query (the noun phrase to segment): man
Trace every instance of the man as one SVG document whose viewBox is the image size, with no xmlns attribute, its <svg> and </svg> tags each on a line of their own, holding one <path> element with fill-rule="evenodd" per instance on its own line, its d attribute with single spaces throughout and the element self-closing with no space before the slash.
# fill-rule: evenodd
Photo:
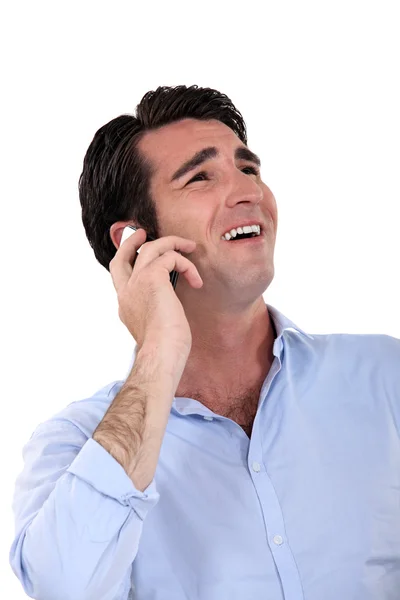
<svg viewBox="0 0 400 600">
<path fill-rule="evenodd" d="M 277 209 L 274 196 L 261 177 L 258 157 L 248 148 L 244 121 L 229 99 L 215 90 L 181 86 L 148 92 L 138 106 L 136 116 L 120 116 L 97 131 L 86 155 L 80 185 L 83 224 L 98 261 L 110 271 L 118 297 L 120 317 L 137 342 L 132 367 L 125 381 L 113 382 L 90 398 L 75 402 L 37 428 L 25 448 L 25 468 L 17 480 L 14 503 L 16 534 L 10 555 L 11 565 L 28 595 L 41 600 L 215 599 L 278 600 L 387 600 L 400 598 L 400 340 L 386 335 L 308 335 L 262 299 L 274 276 L 273 260 L 277 229 Z M 121 244 L 125 226 L 133 225 L 139 229 Z M 175 292 L 168 277 L 173 269 L 180 274 Z"/>
</svg>

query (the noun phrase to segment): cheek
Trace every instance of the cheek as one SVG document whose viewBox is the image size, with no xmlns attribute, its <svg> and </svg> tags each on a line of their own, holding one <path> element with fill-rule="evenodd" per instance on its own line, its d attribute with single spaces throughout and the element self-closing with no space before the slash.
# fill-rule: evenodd
<svg viewBox="0 0 400 600">
<path fill-rule="evenodd" d="M 271 190 L 266 184 L 262 184 L 264 195 L 263 203 L 265 208 L 269 213 L 274 223 L 275 229 L 277 228 L 278 216 L 278 212 L 276 200 Z"/>
<path fill-rule="evenodd" d="M 276 201 L 274 196 L 271 190 L 267 185 L 263 183 L 262 186 L 264 198 L 264 203 L 271 207 L 271 208 L 274 207 L 276 213 Z"/>
</svg>

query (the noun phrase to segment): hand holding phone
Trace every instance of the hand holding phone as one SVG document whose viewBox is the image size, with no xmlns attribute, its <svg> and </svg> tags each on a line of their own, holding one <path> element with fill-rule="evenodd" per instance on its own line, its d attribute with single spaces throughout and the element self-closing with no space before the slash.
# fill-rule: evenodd
<svg viewBox="0 0 400 600">
<path fill-rule="evenodd" d="M 167 236 L 154 240 L 146 241 L 147 234 L 141 227 L 126 238 L 126 234 L 122 237 L 120 246 L 110 264 L 110 271 L 119 300 L 119 317 L 137 342 L 139 349 L 144 343 L 158 345 L 165 340 L 172 353 L 176 351 L 187 359 L 190 352 L 192 341 L 191 331 L 182 305 L 171 284 L 171 272 L 175 271 L 183 275 L 191 287 L 200 288 L 203 283 L 196 267 L 188 258 L 182 256 L 181 252 L 190 253 L 196 248 L 195 241 L 176 236 Z"/>
<path fill-rule="evenodd" d="M 129 226 L 125 227 L 121 239 L 121 244 L 136 231 L 137 231 L 137 228 L 129 225 Z M 170 280 L 174 290 L 176 289 L 177 281 L 178 281 L 179 273 L 176 271 L 172 271 L 170 274 Z M 147 235 L 147 241 L 153 241 L 156 239 L 155 238 L 149 235 Z M 140 251 L 140 247 L 137 251 L 138 255 Z"/>
</svg>

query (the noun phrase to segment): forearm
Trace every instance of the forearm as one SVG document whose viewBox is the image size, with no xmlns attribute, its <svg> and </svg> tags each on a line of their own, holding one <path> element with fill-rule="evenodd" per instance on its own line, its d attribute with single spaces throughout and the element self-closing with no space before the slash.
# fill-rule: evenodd
<svg viewBox="0 0 400 600">
<path fill-rule="evenodd" d="M 122 466 L 138 490 L 143 491 L 151 482 L 155 474 L 162 442 L 165 432 L 175 392 L 186 361 L 173 356 L 167 347 L 154 345 L 140 348 L 131 373 L 93 434 L 93 439 L 103 446 Z"/>
</svg>

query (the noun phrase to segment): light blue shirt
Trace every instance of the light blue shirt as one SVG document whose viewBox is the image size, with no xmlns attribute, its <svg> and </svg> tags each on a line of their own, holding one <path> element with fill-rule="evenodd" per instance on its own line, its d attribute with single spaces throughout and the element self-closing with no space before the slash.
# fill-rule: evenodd
<svg viewBox="0 0 400 600">
<path fill-rule="evenodd" d="M 346 334 L 308 335 L 271 306 L 267 306 L 278 333 L 273 348 L 275 358 L 261 390 L 258 408 L 250 440 L 238 424 L 213 412 L 194 399 L 178 397 L 174 399 L 154 479 L 144 492 L 139 492 L 118 462 L 91 437 L 124 381 L 113 382 L 90 397 L 73 403 L 37 428 L 23 450 L 25 465 L 17 480 L 13 505 L 16 529 L 9 560 L 26 593 L 37 600 L 240 600 L 400 600 L 400 340 L 391 336 Z"/>
</svg>

